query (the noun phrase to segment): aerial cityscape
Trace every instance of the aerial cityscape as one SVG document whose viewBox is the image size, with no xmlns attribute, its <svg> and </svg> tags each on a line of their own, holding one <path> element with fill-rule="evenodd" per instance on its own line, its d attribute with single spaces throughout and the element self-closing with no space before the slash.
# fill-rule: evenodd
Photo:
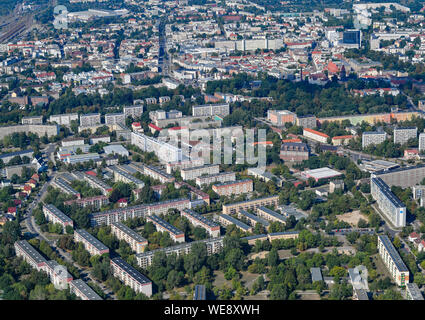
<svg viewBox="0 0 425 320">
<path fill-rule="evenodd" d="M 7 0 L 0 2 L 0 300 L 207 300 L 211 301 L 330 300 L 424 300 L 425 282 L 425 1 L 266 0 Z M 166 310 L 175 315 L 183 311 Z"/>
</svg>

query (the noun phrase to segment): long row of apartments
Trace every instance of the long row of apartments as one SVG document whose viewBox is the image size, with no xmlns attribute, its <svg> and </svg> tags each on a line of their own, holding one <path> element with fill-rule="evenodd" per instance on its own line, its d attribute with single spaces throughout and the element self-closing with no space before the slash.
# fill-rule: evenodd
<svg viewBox="0 0 425 320">
<path fill-rule="evenodd" d="M 118 222 L 141 217 L 144 218 L 151 215 L 156 215 L 167 214 L 169 209 L 176 209 L 180 211 L 184 209 L 190 209 L 191 205 L 190 199 L 184 198 L 168 200 L 167 201 L 150 204 L 145 204 L 122 208 L 115 209 L 104 211 L 94 213 L 90 215 L 91 226 L 110 225 L 114 222 Z"/>
<path fill-rule="evenodd" d="M 72 276 L 66 271 L 65 267 L 61 267 L 57 262 L 52 260 L 48 261 L 35 249 L 25 240 L 21 240 L 14 243 L 16 255 L 23 258 L 34 269 L 47 273 L 52 283 L 56 285 L 64 286 L 69 286 L 70 292 L 75 294 L 75 295 L 83 300 L 102 300 L 102 298 L 82 280 L 78 279 L 73 280 Z"/>
<path fill-rule="evenodd" d="M 406 226 L 406 207 L 392 192 L 390 188 L 381 178 L 372 176 L 371 179 L 371 195 L 376 201 L 380 210 L 391 223 L 396 227 L 402 227 Z"/>
<path fill-rule="evenodd" d="M 137 263 L 141 268 L 145 269 L 151 265 L 153 260 L 154 255 L 159 252 L 164 252 L 167 256 L 174 253 L 178 256 L 182 255 L 189 254 L 193 245 L 199 243 L 205 243 L 208 255 L 211 255 L 220 252 L 223 246 L 223 241 L 224 237 L 219 237 L 217 238 L 213 238 L 185 243 L 169 247 L 158 249 L 151 251 L 145 252 L 140 254 L 136 254 Z"/>
</svg>

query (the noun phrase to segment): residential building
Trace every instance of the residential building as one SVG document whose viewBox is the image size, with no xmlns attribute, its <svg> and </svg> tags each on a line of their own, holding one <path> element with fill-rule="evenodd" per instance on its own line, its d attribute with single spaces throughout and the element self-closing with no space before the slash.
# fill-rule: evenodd
<svg viewBox="0 0 425 320">
<path fill-rule="evenodd" d="M 71 114 L 67 114 L 51 115 L 49 118 L 49 122 L 53 123 L 54 122 L 58 124 L 59 125 L 68 126 L 68 128 L 71 124 L 71 121 L 78 121 L 79 119 L 79 115 L 76 113 L 69 113 Z"/>
<path fill-rule="evenodd" d="M 35 249 L 25 240 L 19 240 L 21 241 L 16 241 L 14 245 L 15 249 L 16 255 L 23 258 L 26 262 L 30 264 L 31 267 L 39 271 L 42 271 L 47 262 L 47 260 Z"/>
<path fill-rule="evenodd" d="M 144 183 L 144 182 L 130 174 L 121 169 L 120 166 L 111 166 L 107 168 L 114 174 L 114 179 L 116 182 L 133 183 L 135 184 L 137 188 L 143 188 L 145 184 Z"/>
<path fill-rule="evenodd" d="M 385 235 L 378 235 L 378 251 L 382 259 L 395 283 L 399 286 L 404 287 L 409 283 L 409 271 L 402 259 L 389 238 Z"/>
<path fill-rule="evenodd" d="M 397 143 L 402 144 L 402 145 L 407 143 L 409 139 L 415 139 L 417 136 L 417 127 L 405 127 L 401 128 L 394 128 L 394 143 L 397 144 Z"/>
<path fill-rule="evenodd" d="M 139 132 L 131 132 L 131 143 L 139 147 L 142 151 L 147 152 L 154 152 L 160 160 L 162 160 L 165 162 L 174 162 L 182 160 L 182 150 L 175 146 L 152 137 L 149 137 Z"/>
<path fill-rule="evenodd" d="M 123 240 L 127 242 L 135 253 L 142 253 L 145 249 L 149 242 L 139 234 L 130 228 L 120 222 L 115 222 L 111 224 L 111 233 L 115 235 L 119 240 Z"/>
<path fill-rule="evenodd" d="M 65 234 L 65 230 L 67 226 L 71 226 L 73 229 L 73 220 L 66 215 L 61 211 L 51 204 L 45 204 L 43 207 L 43 213 L 46 218 L 47 221 L 52 223 L 55 224 L 59 224 L 63 227 L 63 231 Z"/>
<path fill-rule="evenodd" d="M 185 209 L 181 211 L 181 216 L 187 218 L 192 225 L 203 228 L 206 230 L 210 237 L 219 237 L 220 235 L 220 226 L 214 222 L 208 219 L 192 210 L 188 209 Z"/>
<path fill-rule="evenodd" d="M 142 116 L 143 112 L 143 105 L 135 105 L 131 106 L 127 106 L 123 108 L 123 112 L 126 119 L 127 118 L 131 116 L 134 119 L 136 119 Z"/>
<path fill-rule="evenodd" d="M 245 201 L 229 204 L 224 204 L 222 207 L 222 212 L 225 214 L 235 214 L 241 210 L 249 211 L 250 210 L 255 210 L 260 207 L 263 206 L 271 206 L 276 207 L 278 204 L 279 200 L 279 196 L 271 196 L 267 197 Z"/>
<path fill-rule="evenodd" d="M 248 225 L 237 219 L 236 219 L 229 215 L 225 214 L 220 214 L 219 217 L 219 222 L 224 226 L 234 225 L 239 229 L 244 232 L 252 232 L 252 227 Z"/>
<path fill-rule="evenodd" d="M 264 206 L 261 206 L 257 208 L 257 216 L 266 220 L 274 222 L 279 222 L 283 224 L 287 224 L 286 223 L 287 218 L 284 216 Z"/>
<path fill-rule="evenodd" d="M 200 187 L 204 185 L 208 185 L 212 183 L 218 182 L 222 183 L 236 180 L 235 172 L 231 171 L 227 171 L 229 172 L 223 172 L 215 174 L 209 175 L 203 175 L 195 179 L 196 184 Z"/>
<path fill-rule="evenodd" d="M 283 126 L 287 123 L 295 124 L 297 118 L 296 114 L 287 110 L 268 110 L 267 113 L 267 120 L 271 122 L 274 125 L 279 126 Z"/>
<path fill-rule="evenodd" d="M 80 279 L 74 279 L 76 280 L 72 280 L 69 284 L 71 294 L 72 293 L 73 293 L 82 300 L 103 300 L 95 291 L 82 280 Z"/>
<path fill-rule="evenodd" d="M 21 122 L 23 125 L 28 124 L 32 124 L 30 125 L 36 124 L 34 125 L 39 125 L 43 124 L 43 116 L 29 116 L 27 117 L 23 117 L 21 121 Z"/>
<path fill-rule="evenodd" d="M 259 223 L 266 229 L 268 229 L 270 225 L 270 223 L 266 220 L 254 214 L 252 214 L 244 210 L 239 210 L 238 214 L 238 218 L 244 220 L 248 221 L 251 226 L 254 227 L 255 227 L 257 223 Z"/>
<path fill-rule="evenodd" d="M 148 222 L 152 222 L 155 226 L 157 230 L 158 231 L 163 232 L 167 232 L 172 240 L 179 243 L 185 242 L 185 233 L 179 230 L 175 227 L 164 220 L 155 215 L 151 215 L 146 217 L 146 221 Z"/>
<path fill-rule="evenodd" d="M 304 128 L 303 131 L 303 136 L 304 136 L 318 142 L 323 143 L 327 143 L 329 136 L 326 134 L 312 129 L 306 128 Z"/>
<path fill-rule="evenodd" d="M 112 125 L 118 123 L 125 123 L 125 117 L 124 113 L 112 113 L 110 114 L 105 114 L 105 124 L 108 125 Z"/>
<path fill-rule="evenodd" d="M 118 257 L 117 258 L 111 259 L 110 263 L 113 276 L 116 277 L 126 285 L 130 287 L 137 293 L 143 293 L 148 297 L 152 297 L 152 281 L 138 271 L 122 259 Z"/>
<path fill-rule="evenodd" d="M 372 197 L 376 200 L 379 208 L 388 220 L 396 227 L 402 227 L 406 226 L 406 206 L 392 193 L 390 188 L 381 178 L 377 178 L 372 176 L 371 179 L 371 193 Z"/>
<path fill-rule="evenodd" d="M 83 229 L 79 229 L 74 231 L 74 241 L 77 242 L 82 242 L 85 248 L 92 256 L 95 255 L 101 255 L 106 253 L 107 255 L 109 252 L 109 248 L 108 248 L 101 242 L 92 235 L 85 230 Z"/>
<path fill-rule="evenodd" d="M 425 150 L 425 132 L 419 134 L 419 151 L 421 152 Z"/>
<path fill-rule="evenodd" d="M 79 199 L 81 198 L 81 196 L 79 192 L 74 189 L 66 182 L 62 178 L 56 177 L 52 182 L 51 184 L 52 186 L 57 188 L 64 192 L 64 193 L 75 196 Z"/>
<path fill-rule="evenodd" d="M 217 164 L 209 164 L 211 165 L 206 165 L 198 167 L 196 167 L 181 169 L 181 176 L 183 180 L 193 180 L 203 175 L 208 175 L 215 174 L 219 173 L 219 165 Z"/>
<path fill-rule="evenodd" d="M 383 142 L 387 139 L 387 133 L 385 132 L 371 131 L 367 132 L 363 132 L 362 137 L 362 147 L 363 149 L 373 144 L 377 145 Z"/>
<path fill-rule="evenodd" d="M 308 115 L 304 116 L 297 116 L 296 119 L 296 125 L 304 128 L 308 128 L 312 129 L 316 127 L 317 127 L 317 120 L 316 116 L 312 115 Z"/>
<path fill-rule="evenodd" d="M 89 114 L 84 114 L 80 115 L 80 126 L 85 127 L 95 126 L 96 125 L 101 124 L 101 117 L 100 113 L 93 113 Z"/>
<path fill-rule="evenodd" d="M 253 181 L 250 179 L 244 179 L 242 180 L 241 180 L 225 182 L 218 184 L 212 186 L 212 190 L 221 196 L 230 196 L 234 194 L 237 195 L 245 193 L 249 193 L 253 191 Z"/>
<path fill-rule="evenodd" d="M 221 116 L 225 116 L 229 115 L 230 111 L 230 107 L 229 104 L 209 104 L 205 105 L 197 105 L 192 107 L 192 116 L 214 116 L 216 115 Z"/>
<path fill-rule="evenodd" d="M 188 242 L 190 243 L 184 243 L 169 247 L 158 249 L 152 251 L 148 251 L 141 254 L 136 254 L 136 259 L 138 264 L 141 268 L 145 269 L 152 264 L 152 261 L 155 254 L 159 252 L 164 252 L 168 256 L 174 253 L 178 256 L 189 254 L 191 250 L 193 244 L 201 243 L 205 243 L 207 250 L 207 255 L 209 256 L 216 253 L 220 252 L 223 247 L 223 242 L 224 236 L 217 238 L 211 238 L 203 240 Z"/>
<path fill-rule="evenodd" d="M 423 296 L 421 292 L 421 291 L 416 283 L 408 283 L 407 282 L 405 291 L 406 297 L 409 300 L 424 300 Z"/>
<path fill-rule="evenodd" d="M 109 197 L 104 195 L 100 195 L 100 196 L 89 197 L 85 198 L 70 200 L 64 202 L 65 205 L 71 206 L 75 204 L 79 207 L 86 208 L 84 207 L 90 206 L 98 210 L 102 207 L 108 205 L 109 203 Z"/>
</svg>

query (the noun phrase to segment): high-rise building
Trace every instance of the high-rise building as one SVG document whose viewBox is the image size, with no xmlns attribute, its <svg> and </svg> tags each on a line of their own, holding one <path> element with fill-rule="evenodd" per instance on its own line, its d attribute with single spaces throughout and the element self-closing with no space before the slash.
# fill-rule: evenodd
<svg viewBox="0 0 425 320">
<path fill-rule="evenodd" d="M 405 127 L 403 128 L 395 128 L 394 131 L 394 143 L 404 144 L 408 142 L 409 139 L 415 139 L 417 136 L 417 128 L 415 127 Z"/>
<path fill-rule="evenodd" d="M 362 148 L 365 148 L 370 145 L 373 144 L 377 145 L 385 141 L 387 137 L 387 136 L 386 132 L 368 131 L 370 132 L 363 132 L 362 137 Z"/>
<path fill-rule="evenodd" d="M 392 192 L 389 186 L 380 178 L 374 177 L 372 174 L 371 181 L 371 194 L 373 198 L 377 201 L 378 206 L 381 211 L 390 222 L 396 227 L 402 227 L 406 226 L 406 207 Z"/>
</svg>

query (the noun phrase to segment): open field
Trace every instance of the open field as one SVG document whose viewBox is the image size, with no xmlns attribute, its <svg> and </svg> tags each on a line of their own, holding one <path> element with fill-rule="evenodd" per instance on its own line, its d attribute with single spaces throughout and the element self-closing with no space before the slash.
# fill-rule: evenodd
<svg viewBox="0 0 425 320">
<path fill-rule="evenodd" d="M 338 215 L 337 218 L 339 220 L 348 223 L 353 226 L 356 227 L 357 227 L 359 220 L 362 219 L 366 221 L 368 221 L 368 217 L 362 214 L 361 214 L 359 210 L 355 210 L 355 211 L 344 213 L 346 214 Z"/>
</svg>

